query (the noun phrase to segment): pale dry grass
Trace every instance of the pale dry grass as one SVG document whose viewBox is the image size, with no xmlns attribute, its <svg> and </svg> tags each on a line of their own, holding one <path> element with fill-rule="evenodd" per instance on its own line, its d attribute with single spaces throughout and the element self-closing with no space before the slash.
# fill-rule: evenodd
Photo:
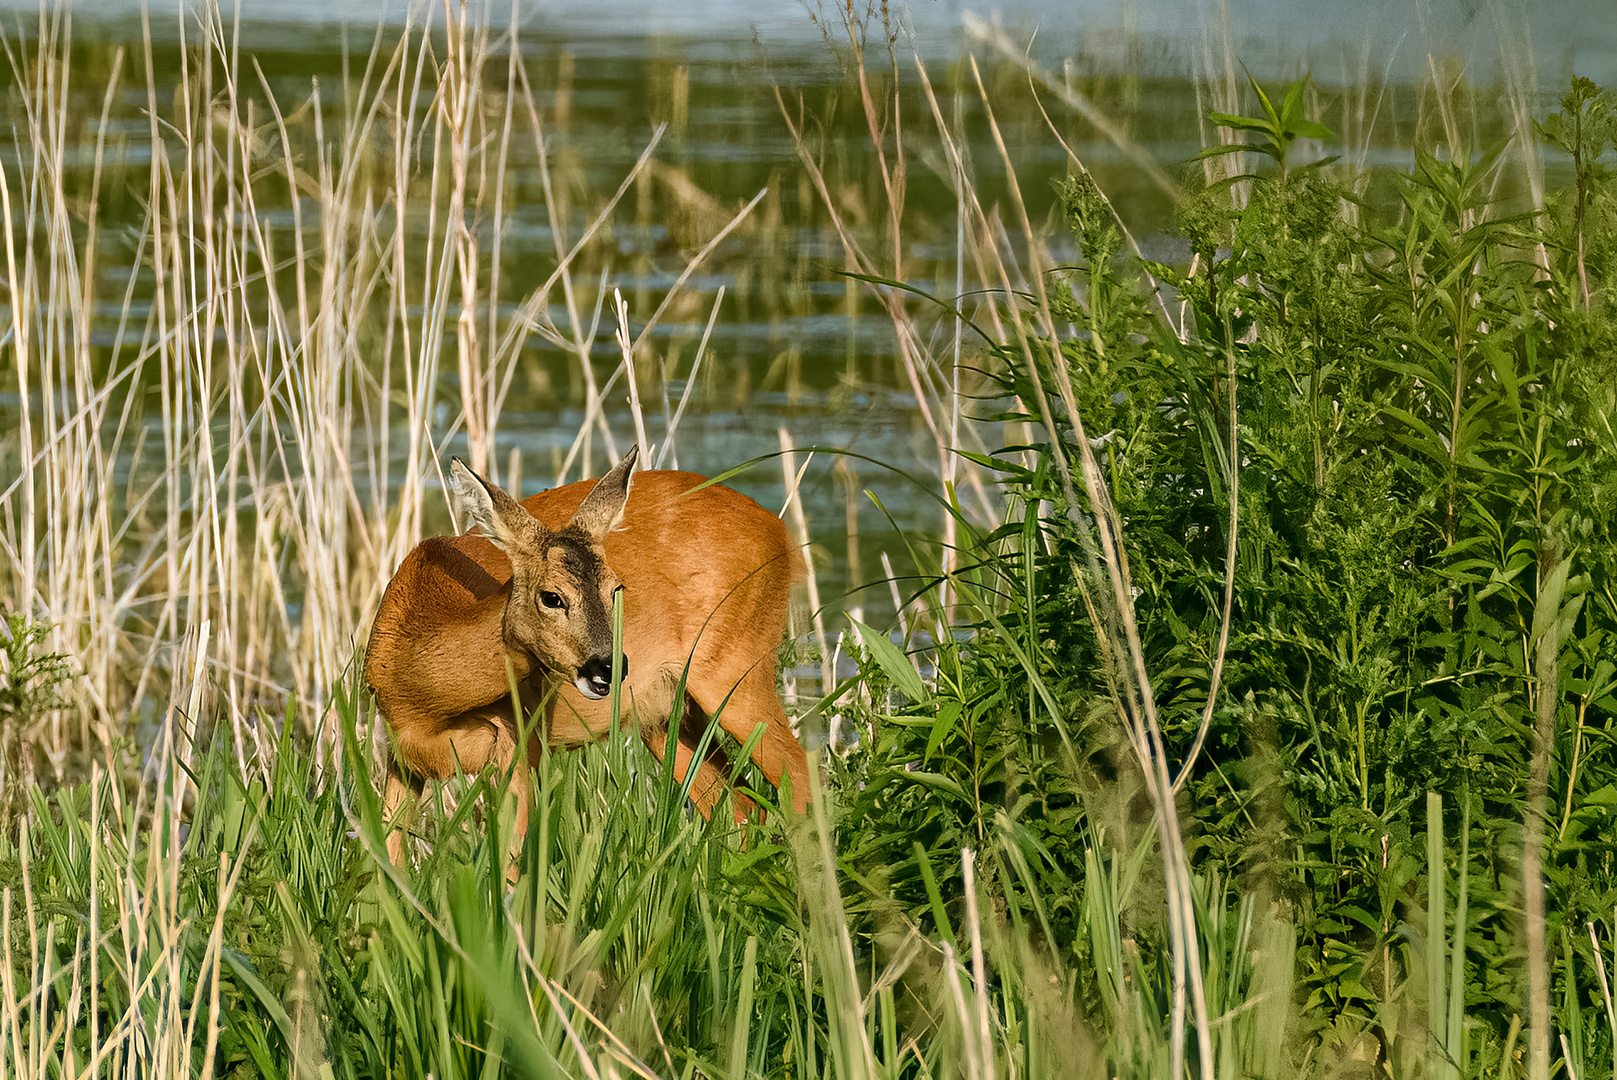
<svg viewBox="0 0 1617 1080">
<path fill-rule="evenodd" d="M 0 440 L 0 577 L 8 604 L 51 626 L 51 647 L 74 658 L 68 706 L 43 719 L 35 741 L 57 779 L 127 734 L 149 731 L 169 683 L 188 678 L 198 641 L 204 678 L 200 714 L 225 717 L 240 760 L 263 759 L 258 706 L 277 717 L 290 701 L 309 728 L 326 712 L 329 688 L 351 662 L 394 565 L 419 540 L 447 445 L 463 438 L 472 466 L 498 479 L 523 467 L 493 454 L 500 417 L 531 334 L 579 359 L 586 386 L 586 419 L 556 481 L 618 456 L 601 403 L 614 384 L 648 385 L 650 333 L 698 268 L 750 213 L 764 192 L 720 223 L 625 348 L 618 369 L 600 386 L 588 358 L 607 298 L 605 237 L 624 197 L 647 172 L 663 130 L 659 127 L 614 191 L 591 197 L 571 176 L 553 180 L 547 129 L 566 122 L 564 93 L 546 110 L 535 99 L 518 40 L 492 26 L 486 6 L 457 6 L 448 26 L 430 32 L 422 18 L 378 34 L 338 87 L 315 82 L 296 100 L 276 91 L 241 42 L 235 19 L 210 3 L 180 18 L 179 85 L 171 101 L 158 93 L 150 20 L 143 47 L 115 52 L 98 123 L 75 112 L 72 21 L 64 6 L 40 16 L 36 38 L 6 41 L 22 113 L 19 162 L 0 170 L 0 223 L 6 246 L 8 365 L 22 401 L 16 434 Z M 537 162 L 556 246 L 549 274 L 527 294 L 502 296 L 501 248 L 518 156 Z M 118 95 L 145 91 L 150 168 L 131 167 L 106 120 Z M 136 226 L 109 235 L 101 212 L 116 176 L 142 204 Z M 86 191 L 74 188 L 74 161 L 87 153 L 95 160 Z M 112 311 L 119 331 L 110 345 L 97 338 Z"/>
</svg>

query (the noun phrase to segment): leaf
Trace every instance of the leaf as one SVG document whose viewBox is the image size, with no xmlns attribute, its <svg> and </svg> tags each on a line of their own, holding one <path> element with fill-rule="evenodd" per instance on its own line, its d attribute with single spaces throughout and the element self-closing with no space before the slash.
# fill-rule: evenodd
<svg viewBox="0 0 1617 1080">
<path fill-rule="evenodd" d="M 1586 598 L 1582 595 L 1570 597 L 1562 606 L 1555 622 L 1554 630 L 1556 637 L 1557 648 L 1571 636 L 1573 630 Z"/>
<path fill-rule="evenodd" d="M 1290 129 L 1295 129 L 1294 118 L 1301 116 L 1302 94 L 1306 85 L 1307 79 L 1299 79 L 1291 84 L 1287 89 L 1280 111 L 1280 118 L 1283 125 Z"/>
<path fill-rule="evenodd" d="M 1335 132 L 1319 122 L 1305 119 L 1288 125 L 1288 133 L 1298 138 L 1329 139 L 1335 137 Z"/>
<path fill-rule="evenodd" d="M 1297 167 L 1294 171 L 1300 173 L 1308 171 L 1320 170 L 1334 163 L 1340 159 L 1341 154 L 1332 154 Z"/>
<path fill-rule="evenodd" d="M 1209 120 L 1220 126 L 1241 130 L 1273 135 L 1275 131 L 1274 125 L 1268 119 L 1258 118 L 1252 118 L 1213 111 L 1207 114 Z M 1247 149 L 1256 149 L 1249 146 Z"/>
<path fill-rule="evenodd" d="M 220 954 L 243 985 L 249 989 L 274 1022 L 289 1046 L 297 1044 L 294 1027 L 279 997 L 268 989 L 258 976 L 249 960 L 229 947 L 221 947 Z"/>
<path fill-rule="evenodd" d="M 923 760 L 929 760 L 958 721 L 962 711 L 961 702 L 957 699 L 949 699 L 940 702 L 930 732 Z"/>
<path fill-rule="evenodd" d="M 1192 160 L 1203 160 L 1218 156 L 1258 150 L 1258 148 L 1244 144 L 1223 144 L 1202 149 L 1196 154 Z"/>
<path fill-rule="evenodd" d="M 920 676 L 903 651 L 885 635 L 850 617 L 850 621 L 858 632 L 861 643 L 892 683 L 912 701 L 919 702 L 925 700 L 927 695 L 925 686 Z"/>
<path fill-rule="evenodd" d="M 1534 644 L 1555 625 L 1555 619 L 1572 564 L 1572 558 L 1565 558 L 1556 565 L 1541 585 L 1534 609 L 1533 622 L 1530 639 Z"/>
<path fill-rule="evenodd" d="M 1336 912 L 1353 920 L 1366 928 L 1374 935 L 1380 935 L 1382 931 L 1381 921 L 1359 906 L 1349 904 L 1336 907 Z"/>
<path fill-rule="evenodd" d="M 971 798 L 958 782 L 950 778 L 934 773 L 918 770 L 900 774 L 905 778 L 922 785 L 943 791 L 964 802 L 973 802 Z"/>
<path fill-rule="evenodd" d="M 1247 76 L 1249 83 L 1259 99 L 1265 113 L 1275 128 L 1279 128 L 1279 115 L 1262 87 L 1243 63 L 1243 69 Z"/>
</svg>

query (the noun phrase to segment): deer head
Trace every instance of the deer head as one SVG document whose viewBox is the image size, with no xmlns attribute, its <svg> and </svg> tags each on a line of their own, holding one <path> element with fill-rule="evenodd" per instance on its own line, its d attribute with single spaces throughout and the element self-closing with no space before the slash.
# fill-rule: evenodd
<svg viewBox="0 0 1617 1080">
<path fill-rule="evenodd" d="M 622 516 L 638 451 L 632 447 L 615 468 L 597 482 L 569 524 L 558 530 L 549 530 L 506 492 L 486 482 L 457 459 L 452 462 L 449 481 L 457 512 L 468 527 L 475 526 L 509 557 L 513 572 L 502 624 L 506 648 L 524 654 L 556 676 L 571 679 L 586 698 L 601 699 L 611 691 L 612 597 L 620 585 L 605 558 L 603 541 Z"/>
</svg>

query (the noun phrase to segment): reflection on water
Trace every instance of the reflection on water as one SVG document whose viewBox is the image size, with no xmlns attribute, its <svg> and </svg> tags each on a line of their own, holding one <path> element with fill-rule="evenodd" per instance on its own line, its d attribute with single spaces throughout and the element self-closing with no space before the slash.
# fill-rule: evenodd
<svg viewBox="0 0 1617 1080">
<path fill-rule="evenodd" d="M 782 426 L 799 445 L 841 445 L 921 476 L 938 473 L 938 456 L 896 352 L 893 328 L 865 286 L 849 281 L 838 234 L 802 170 L 775 92 L 811 119 L 810 139 L 848 222 L 879 235 L 881 206 L 869 136 L 844 76 L 846 57 L 822 42 L 817 5 L 552 0 L 521 6 L 522 57 L 542 111 L 567 234 L 575 239 L 663 124 L 655 166 L 624 200 L 583 280 L 622 291 L 634 320 L 658 308 L 693 253 L 745 202 L 764 191 L 759 207 L 686 284 L 651 335 L 654 372 L 643 383 L 651 439 L 660 442 L 665 405 L 690 390 L 691 408 L 677 430 L 679 466 L 710 474 L 776 450 Z M 1388 74 L 1395 84 L 1378 90 L 1378 122 L 1359 134 L 1358 161 L 1403 166 L 1419 108 L 1407 79 L 1426 77 L 1428 47 L 1464 63 L 1474 81 L 1497 72 L 1498 40 L 1520 10 L 1468 0 L 1432 0 L 1420 21 L 1391 0 L 1312 5 L 1253 0 L 1229 4 L 1230 53 L 1267 77 L 1313 71 L 1322 82 L 1373 83 Z M 1006 26 L 1039 29 L 1035 52 L 1160 162 L 1185 162 L 1202 144 L 1198 90 L 1191 80 L 1211 40 L 1224 57 L 1216 3 L 1088 1 L 1062 4 L 1002 3 Z M 316 83 L 329 131 L 342 127 L 345 84 L 370 48 L 374 19 L 401 19 L 404 5 L 253 0 L 244 39 L 284 108 L 309 104 Z M 519 450 L 528 491 L 551 483 L 583 422 L 584 383 L 576 356 L 534 336 L 524 347 L 499 424 L 497 461 Z M 922 0 L 892 11 L 946 101 L 959 104 L 986 205 L 1003 195 L 1003 175 L 963 58 L 971 46 L 960 28 L 964 0 Z M 912 183 L 902 228 L 913 286 L 944 297 L 954 290 L 955 203 L 924 138 L 932 122 L 917 94 L 905 100 Z M 555 267 L 555 241 L 532 138 L 512 142 L 503 217 L 499 222 L 501 299 L 507 313 Z M 143 210 L 133 195 L 150 161 L 145 89 L 130 83 L 112 107 L 101 265 L 105 297 L 121 296 L 132 252 L 118 225 L 135 223 Z M 1035 220 L 1049 220 L 1051 184 L 1067 162 L 1030 98 L 1025 75 L 976 45 L 995 110 Z M 1538 84 L 1556 87 L 1571 70 L 1613 83 L 1616 23 L 1593 1 L 1534 8 L 1530 30 Z M 1155 258 L 1182 259 L 1167 198 L 1086 123 L 1057 111 L 1056 122 Z M 875 577 L 874 565 L 852 573 L 845 564 L 845 495 L 826 462 L 807 471 L 803 501 L 825 556 L 823 590 L 834 598 L 850 579 Z M 139 40 L 138 6 L 121 0 L 80 2 L 73 31 L 89 72 L 104 70 L 111 47 Z M 939 526 L 935 504 L 867 465 L 859 481 L 876 489 L 898 526 L 930 534 Z M 159 101 L 170 98 L 179 77 L 179 20 L 167 12 L 153 17 Z M 884 548 L 905 568 L 905 543 L 868 503 L 861 512 L 867 561 Z M 785 501 L 780 469 L 771 461 L 733 482 L 773 508 Z M 606 317 L 590 343 L 596 381 L 605 382 L 620 358 Z M 104 304 L 92 333 L 98 349 L 114 344 L 123 310 Z M 700 375 L 688 386 L 696 349 L 721 288 L 724 298 Z M 1351 96 L 1324 87 L 1316 105 L 1328 123 L 1352 110 Z M 633 436 L 622 392 L 607 402 L 619 446 Z M 73 85 L 80 115 L 94 115 L 101 93 L 92 76 Z M 138 343 L 148 300 L 138 294 L 124 327 L 125 345 Z M 496 222 L 485 206 L 475 223 L 485 255 L 493 249 Z M 80 172 L 92 166 L 93 129 L 66 159 Z M 291 232 L 291 205 L 262 208 L 266 225 Z M 9 127 L 0 154 L 10 163 L 29 151 Z M 947 336 L 953 326 L 933 314 L 921 330 Z M 572 323 L 559 298 L 549 315 L 559 328 Z M 598 440 L 588 472 L 605 468 Z M 899 60 L 899 77 L 913 82 L 913 64 Z M 454 364 L 440 376 L 453 397 Z"/>
<path fill-rule="evenodd" d="M 1217 40 L 1220 59 L 1225 25 L 1233 54 L 1262 78 L 1296 77 L 1305 67 L 1326 84 L 1358 82 L 1366 57 L 1377 74 L 1401 82 L 1425 77 L 1428 52 L 1461 61 L 1473 80 L 1488 81 L 1499 75 L 1500 40 L 1516 49 L 1524 23 L 1541 90 L 1559 88 L 1574 71 L 1604 83 L 1617 68 L 1617 21 L 1607 0 L 1565 0 L 1555 3 L 1490 2 L 1486 0 L 1342 0 L 1328 4 L 1273 0 L 916 0 L 883 3 L 861 0 L 857 7 L 885 8 L 904 45 L 931 59 L 951 59 L 963 53 L 962 18 L 968 13 L 1001 18 L 1007 27 L 1033 42 L 1034 53 L 1056 63 L 1080 54 L 1154 77 L 1185 77 L 1202 57 L 1205 30 Z M 839 42 L 838 4 L 817 0 L 782 0 L 758 5 L 712 0 L 655 3 L 650 0 L 519 0 L 517 22 L 525 30 L 577 41 L 588 40 L 611 56 L 650 55 L 664 38 L 681 40 L 680 53 L 691 59 L 723 58 L 738 42 L 789 53 L 820 42 L 828 25 Z M 359 27 L 425 17 L 442 18 L 443 4 L 406 0 L 254 0 L 242 4 L 243 14 L 260 23 L 256 44 L 303 43 L 309 27 L 346 23 Z M 130 21 L 139 15 L 143 0 L 77 0 L 73 7 L 83 22 Z M 30 0 L 0 0 L 0 8 L 28 15 L 38 10 Z M 491 14 L 496 25 L 509 25 L 511 6 L 503 3 Z M 171 5 L 149 4 L 156 11 L 159 34 Z"/>
</svg>

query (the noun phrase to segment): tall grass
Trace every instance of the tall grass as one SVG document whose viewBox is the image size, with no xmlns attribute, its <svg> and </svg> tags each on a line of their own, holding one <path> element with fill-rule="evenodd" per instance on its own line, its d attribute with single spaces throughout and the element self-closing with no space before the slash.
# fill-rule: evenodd
<svg viewBox="0 0 1617 1080">
<path fill-rule="evenodd" d="M 93 140 L 94 165 L 84 189 L 69 157 L 80 152 L 71 13 L 64 5 L 41 16 L 36 37 L 7 42 L 28 152 L 5 170 L 0 199 L 12 300 L 9 337 L 21 407 L 0 536 L 8 594 L 21 612 L 48 613 L 53 649 L 75 658 L 69 708 L 52 711 L 39 767 L 60 778 L 70 755 L 98 757 L 143 711 L 188 664 L 177 643 L 205 640 L 209 680 L 243 761 L 264 748 L 253 703 L 296 700 L 306 731 L 327 706 L 327 689 L 349 664 L 390 569 L 420 537 L 444 445 L 463 438 L 473 462 L 494 477 L 521 465 L 492 457 L 493 435 L 530 334 L 579 356 L 587 384 L 586 420 L 557 480 L 598 459 L 597 436 L 616 459 L 588 353 L 594 334 L 587 311 L 604 303 L 602 231 L 652 159 L 661 128 L 616 189 L 587 204 L 576 236 L 565 199 L 547 198 L 556 256 L 541 286 L 501 307 L 500 248 L 514 168 L 533 161 L 546 191 L 556 189 L 546 151 L 546 118 L 527 82 L 518 40 L 502 35 L 496 57 L 487 7 L 466 6 L 438 33 L 417 22 L 381 29 L 338 87 L 317 84 L 289 111 L 240 44 L 240 24 L 208 5 L 177 20 L 179 86 L 172 102 L 159 100 L 150 21 L 141 48 L 114 51 Z M 132 91 L 146 94 L 151 166 L 138 170 L 117 146 L 107 119 L 113 100 Z M 143 208 L 134 230 L 108 237 L 98 208 L 127 184 Z M 609 383 L 635 380 L 632 358 L 655 328 L 661 308 L 642 322 Z M 687 263 L 683 283 L 737 221 L 729 221 Z M 95 339 L 111 308 L 119 328 L 110 346 Z"/>
</svg>

